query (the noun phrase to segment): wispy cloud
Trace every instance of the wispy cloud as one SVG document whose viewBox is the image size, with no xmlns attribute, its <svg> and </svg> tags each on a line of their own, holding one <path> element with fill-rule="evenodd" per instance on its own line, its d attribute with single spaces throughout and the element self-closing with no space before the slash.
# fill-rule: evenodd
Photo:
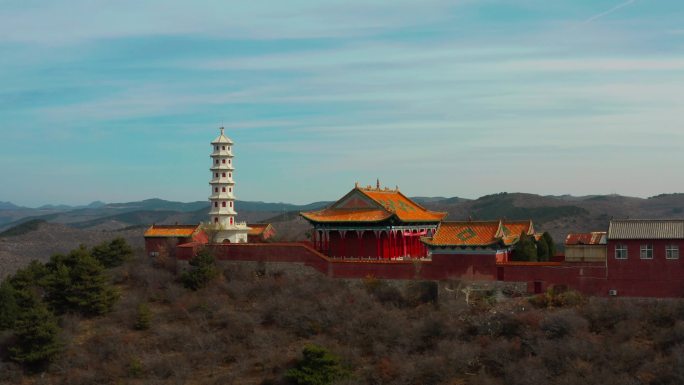
<svg viewBox="0 0 684 385">
<path fill-rule="evenodd" d="M 626 2 L 622 3 L 619 4 L 603 12 L 596 14 L 585 20 L 585 23 L 590 23 L 611 14 L 615 12 L 636 2 L 636 0 L 627 0 Z"/>
</svg>

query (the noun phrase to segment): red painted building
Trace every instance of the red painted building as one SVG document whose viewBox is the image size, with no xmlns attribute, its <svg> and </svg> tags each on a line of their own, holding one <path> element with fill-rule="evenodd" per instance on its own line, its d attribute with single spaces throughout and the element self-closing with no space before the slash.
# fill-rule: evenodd
<svg viewBox="0 0 684 385">
<path fill-rule="evenodd" d="M 144 235 L 146 254 L 151 257 L 164 256 L 171 256 L 175 254 L 176 246 L 181 244 L 193 242 L 207 243 L 209 240 L 207 235 L 201 228 L 199 224 L 195 225 L 153 225 L 147 229 Z"/>
<path fill-rule="evenodd" d="M 249 224 L 247 225 L 250 229 L 248 233 L 248 243 L 260 243 L 267 242 L 273 238 L 276 234 L 274 227 L 268 223 L 262 223 L 258 224 Z"/>
<path fill-rule="evenodd" d="M 496 265 L 508 261 L 515 245 L 522 233 L 532 236 L 536 236 L 532 221 L 478 221 L 444 222 L 440 223 L 435 234 L 431 237 L 425 237 L 422 241 L 427 247 L 434 262 L 442 262 L 449 267 L 451 275 L 463 278 L 488 280 L 495 279 Z"/>
<path fill-rule="evenodd" d="M 681 259 L 681 251 L 684 247 L 684 220 L 613 220 L 610 224 L 607 240 L 607 270 L 608 290 L 612 290 L 611 294 L 615 295 L 642 296 L 684 296 L 684 264 Z"/>
<path fill-rule="evenodd" d="M 312 242 L 317 251 L 334 258 L 369 258 L 390 260 L 408 258 L 423 258 L 427 256 L 427 250 L 419 238 L 426 236 L 431 236 L 446 213 L 429 211 L 405 196 L 397 189 L 381 189 L 378 182 L 376 188 L 358 186 L 328 208 L 319 211 L 303 212 L 299 214 L 313 225 Z"/>
</svg>

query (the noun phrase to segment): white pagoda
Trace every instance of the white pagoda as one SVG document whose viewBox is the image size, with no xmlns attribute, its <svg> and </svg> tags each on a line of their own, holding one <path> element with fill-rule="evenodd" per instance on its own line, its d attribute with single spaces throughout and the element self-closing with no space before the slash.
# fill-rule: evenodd
<svg viewBox="0 0 684 385">
<path fill-rule="evenodd" d="M 220 127 L 220 136 L 211 142 L 212 152 L 210 156 L 212 160 L 211 174 L 212 176 L 210 182 L 212 194 L 209 198 L 211 204 L 210 213 L 210 221 L 205 227 L 214 238 L 209 241 L 217 243 L 246 243 L 248 239 L 248 232 L 250 228 L 243 222 L 236 222 L 235 202 L 233 172 L 234 172 L 232 151 L 233 141 L 224 134 L 224 128 Z"/>
</svg>

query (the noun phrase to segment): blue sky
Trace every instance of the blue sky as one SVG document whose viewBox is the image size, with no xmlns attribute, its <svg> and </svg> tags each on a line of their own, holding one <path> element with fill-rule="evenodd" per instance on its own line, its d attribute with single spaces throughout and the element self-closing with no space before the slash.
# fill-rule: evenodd
<svg viewBox="0 0 684 385">
<path fill-rule="evenodd" d="M 209 143 L 222 123 L 236 144 L 236 191 L 239 199 L 301 203 L 338 198 L 358 182 L 372 185 L 376 177 L 410 195 L 475 197 L 499 191 L 581 195 L 615 193 L 638 196 L 684 191 L 681 167 L 684 157 L 684 2 L 677 0 L 481 0 L 209 1 L 113 1 L 69 0 L 57 2 L 0 0 L 0 199 L 30 206 L 52 203 L 80 204 L 96 200 L 115 202 L 157 197 L 185 201 L 203 200 L 209 195 Z"/>
</svg>

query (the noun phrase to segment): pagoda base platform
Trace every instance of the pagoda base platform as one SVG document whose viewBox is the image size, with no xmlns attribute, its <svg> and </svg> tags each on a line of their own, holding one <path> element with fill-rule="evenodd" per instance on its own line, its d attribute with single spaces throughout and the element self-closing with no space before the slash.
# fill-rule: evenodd
<svg viewBox="0 0 684 385">
<path fill-rule="evenodd" d="M 213 226 L 207 226 L 205 230 L 210 236 L 211 243 L 248 243 L 248 232 L 251 229 L 244 224 L 238 224 L 233 226 L 227 227 L 217 228 Z"/>
</svg>

